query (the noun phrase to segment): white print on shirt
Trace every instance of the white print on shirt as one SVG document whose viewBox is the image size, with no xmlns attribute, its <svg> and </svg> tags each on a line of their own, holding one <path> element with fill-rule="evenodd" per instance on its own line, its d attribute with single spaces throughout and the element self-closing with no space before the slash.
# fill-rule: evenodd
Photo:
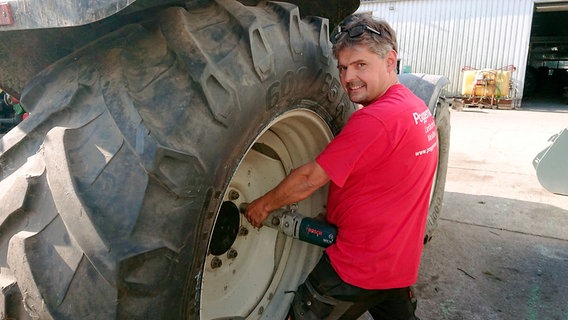
<svg viewBox="0 0 568 320">
<path fill-rule="evenodd" d="M 426 127 L 425 132 L 427 133 L 429 132 L 434 128 L 435 124 L 436 123 L 432 122 Z"/>
<path fill-rule="evenodd" d="M 416 156 L 418 157 L 419 156 L 425 155 L 433 151 L 434 149 L 437 145 L 437 141 L 431 145 L 431 146 L 427 148 L 416 152 L 415 155 Z"/>
<path fill-rule="evenodd" d="M 429 120 L 428 119 L 432 117 L 432 116 L 429 109 L 426 109 L 425 111 L 421 113 L 418 113 L 414 112 L 413 115 L 413 117 L 416 125 L 418 122 L 425 123 Z"/>
<path fill-rule="evenodd" d="M 413 118 L 416 125 L 425 123 L 429 120 L 431 121 L 425 128 L 425 133 L 427 134 L 428 142 L 435 140 L 437 136 L 436 131 L 430 132 L 435 128 L 435 124 L 433 120 L 429 109 L 427 109 L 421 113 L 413 113 Z M 428 148 L 415 152 L 415 156 L 419 156 L 427 154 L 433 151 L 437 145 L 437 141 L 434 141 Z"/>
</svg>

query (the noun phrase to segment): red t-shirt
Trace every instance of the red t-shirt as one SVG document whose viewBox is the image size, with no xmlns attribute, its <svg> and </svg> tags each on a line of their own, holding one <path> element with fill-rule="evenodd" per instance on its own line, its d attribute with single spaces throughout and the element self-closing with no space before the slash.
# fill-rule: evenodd
<svg viewBox="0 0 568 320">
<path fill-rule="evenodd" d="M 367 289 L 386 289 L 408 287 L 417 281 L 432 182 L 437 165 L 438 153 L 436 129 L 432 115 L 422 100 L 400 83 L 389 88 L 385 94 L 371 104 L 355 112 L 340 133 L 315 160 L 323 168 L 331 179 L 327 204 L 327 220 L 338 227 L 338 235 L 335 244 L 326 249 L 335 270 L 346 283 Z"/>
</svg>

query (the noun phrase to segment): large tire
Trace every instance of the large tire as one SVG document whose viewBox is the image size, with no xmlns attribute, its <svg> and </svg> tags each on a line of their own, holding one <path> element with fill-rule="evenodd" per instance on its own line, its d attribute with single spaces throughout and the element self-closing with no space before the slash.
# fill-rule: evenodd
<svg viewBox="0 0 568 320">
<path fill-rule="evenodd" d="M 292 168 L 312 159 L 341 128 L 355 107 L 341 89 L 328 41 L 328 21 L 320 18 L 300 18 L 297 7 L 286 3 L 267 2 L 251 8 L 230 0 L 219 0 L 192 8 L 167 8 L 150 21 L 130 25 L 102 38 L 45 70 L 26 87 L 22 100 L 31 116 L 0 140 L 0 319 L 202 319 L 217 318 L 276 319 L 284 316 L 293 289 L 311 269 L 321 251 L 311 246 L 283 238 L 269 229 L 253 230 L 230 204 L 250 201 L 268 190 Z M 304 214 L 315 215 L 324 209 L 325 189 L 300 205 Z M 259 263 L 255 252 L 272 252 L 264 256 Z M 235 280 L 249 273 L 244 285 Z"/>
<path fill-rule="evenodd" d="M 448 102 L 441 98 L 437 102 L 437 106 L 435 112 L 435 120 L 437 128 L 438 142 L 438 163 L 433 184 L 426 227 L 424 243 L 428 242 L 432 237 L 437 228 L 443 204 L 443 199 L 445 191 L 446 178 L 447 174 L 450 142 L 450 133 L 451 129 L 450 122 L 450 108 Z"/>
<path fill-rule="evenodd" d="M 450 144 L 450 107 L 448 101 L 441 95 L 444 88 L 448 82 L 447 78 L 443 76 L 414 73 L 399 74 L 399 81 L 414 92 L 413 93 L 423 100 L 431 112 L 434 116 L 437 129 L 438 143 L 438 162 L 432 187 L 427 221 L 425 230 L 424 243 L 428 242 L 432 237 L 437 227 L 443 203 L 448 165 L 449 150 Z"/>
</svg>

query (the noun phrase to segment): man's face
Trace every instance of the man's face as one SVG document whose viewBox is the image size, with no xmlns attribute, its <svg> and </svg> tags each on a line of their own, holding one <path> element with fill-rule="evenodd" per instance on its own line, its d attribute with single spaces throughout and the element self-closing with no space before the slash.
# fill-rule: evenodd
<svg viewBox="0 0 568 320">
<path fill-rule="evenodd" d="M 384 59 L 370 51 L 367 46 L 356 46 L 342 49 L 338 53 L 338 67 L 340 74 L 340 79 L 343 86 L 349 96 L 351 101 L 362 104 L 366 106 L 384 94 L 389 87 L 393 84 L 393 76 L 396 65 L 396 53 L 391 50 Z"/>
</svg>

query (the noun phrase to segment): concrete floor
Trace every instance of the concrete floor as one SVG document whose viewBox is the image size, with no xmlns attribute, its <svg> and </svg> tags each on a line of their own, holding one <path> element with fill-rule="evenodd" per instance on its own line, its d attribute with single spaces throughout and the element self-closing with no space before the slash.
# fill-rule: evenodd
<svg viewBox="0 0 568 320">
<path fill-rule="evenodd" d="M 522 319 L 530 320 L 545 319 L 568 320 L 568 196 L 555 195 L 542 188 L 537 179 L 532 163 L 533 158 L 548 145 L 547 139 L 568 126 L 568 104 L 552 104 L 523 103 L 520 110 L 499 110 L 467 108 L 460 112 L 451 110 L 451 142 L 446 190 L 439 228 L 431 242 L 425 246 L 419 280 L 415 287 L 419 301 L 417 314 L 422 320 L 495 319 L 505 320 Z"/>
</svg>

